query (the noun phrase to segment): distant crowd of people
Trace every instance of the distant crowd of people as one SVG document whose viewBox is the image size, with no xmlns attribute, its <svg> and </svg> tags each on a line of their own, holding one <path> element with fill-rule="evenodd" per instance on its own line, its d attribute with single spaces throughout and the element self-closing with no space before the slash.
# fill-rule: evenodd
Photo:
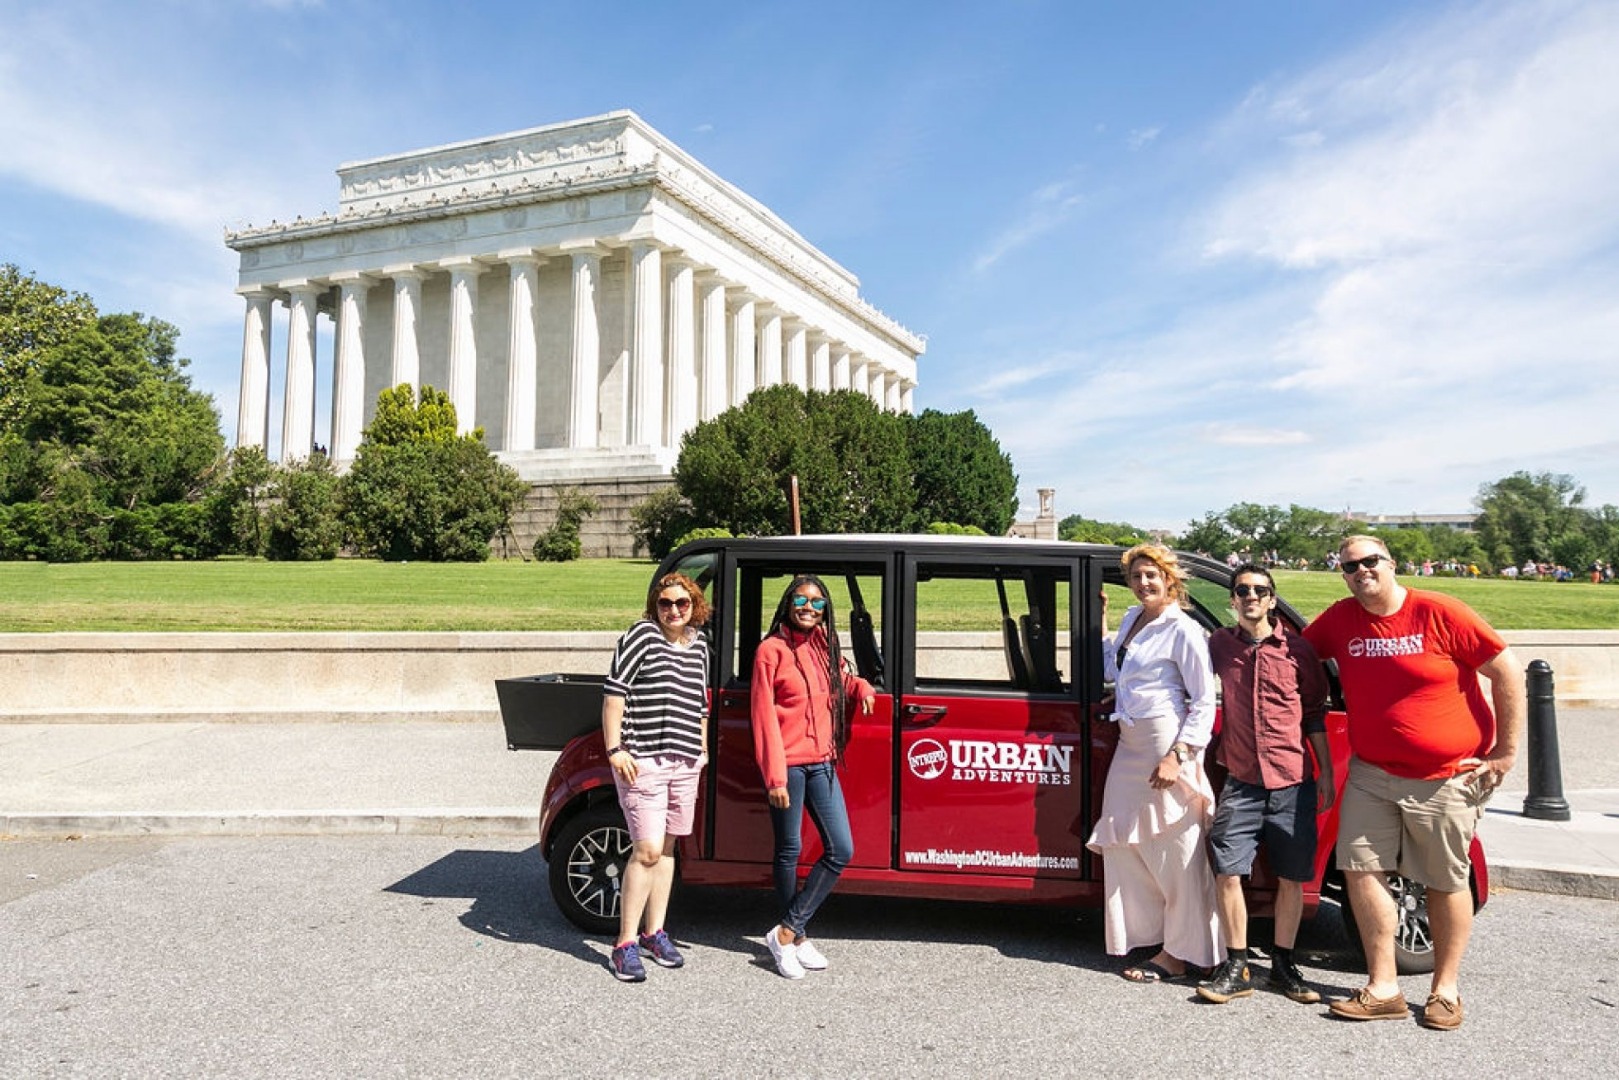
<svg viewBox="0 0 1619 1080">
<path fill-rule="evenodd" d="M 1473 579 L 1478 579 L 1486 575 L 1476 561 L 1423 559 L 1420 563 L 1407 558 L 1401 567 L 1407 576 L 1424 577 L 1446 576 Z M 1522 566 L 1508 565 L 1498 571 L 1497 576 L 1513 580 L 1531 580 L 1561 582 L 1579 580 L 1575 571 L 1560 563 L 1526 559 Z M 1272 570 L 1308 570 L 1316 568 L 1310 559 L 1303 557 L 1295 559 L 1283 557 L 1273 548 L 1256 557 L 1250 549 L 1229 552 L 1224 562 L 1232 569 L 1245 564 L 1259 565 Z M 1586 579 L 1593 584 L 1611 583 L 1614 579 L 1614 568 L 1611 561 L 1596 559 L 1586 569 Z M 1330 551 L 1323 558 L 1320 565 L 1330 572 L 1339 570 L 1339 557 L 1337 551 Z"/>
</svg>

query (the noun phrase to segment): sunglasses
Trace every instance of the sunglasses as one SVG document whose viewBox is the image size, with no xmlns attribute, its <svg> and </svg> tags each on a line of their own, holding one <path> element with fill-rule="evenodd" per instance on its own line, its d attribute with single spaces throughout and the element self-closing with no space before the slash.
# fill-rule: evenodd
<svg viewBox="0 0 1619 1080">
<path fill-rule="evenodd" d="M 824 598 L 812 598 L 802 595 L 795 594 L 792 598 L 792 607 L 797 609 L 809 606 L 814 612 L 823 612 L 828 604 Z"/>
<path fill-rule="evenodd" d="M 1375 569 L 1378 564 L 1384 560 L 1393 561 L 1389 557 L 1381 554 L 1372 554 L 1356 560 L 1345 560 L 1340 563 L 1340 572 L 1346 575 L 1355 573 L 1363 568 L 1368 570 Z"/>
<path fill-rule="evenodd" d="M 1242 598 L 1257 597 L 1262 598 L 1272 596 L 1274 591 L 1271 587 L 1263 585 L 1238 584 L 1233 587 L 1232 591 L 1234 595 Z"/>
<path fill-rule="evenodd" d="M 662 598 L 657 599 L 657 605 L 660 610 L 668 610 L 683 611 L 688 609 L 691 605 L 691 599 L 683 597 L 674 599 Z"/>
</svg>

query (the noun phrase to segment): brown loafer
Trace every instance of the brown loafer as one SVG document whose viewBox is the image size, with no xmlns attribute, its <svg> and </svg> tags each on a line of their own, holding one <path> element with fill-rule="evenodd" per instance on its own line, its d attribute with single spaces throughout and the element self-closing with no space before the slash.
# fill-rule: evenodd
<svg viewBox="0 0 1619 1080">
<path fill-rule="evenodd" d="M 1332 1014 L 1342 1019 L 1362 1021 L 1405 1018 L 1409 1016 L 1409 1007 L 1402 994 L 1397 993 L 1387 998 L 1374 997 L 1367 989 L 1361 988 L 1351 998 L 1330 1002 L 1329 1009 Z"/>
<path fill-rule="evenodd" d="M 1461 1026 L 1464 1018 L 1463 1006 L 1459 994 L 1454 1002 L 1435 993 L 1429 995 L 1419 1021 L 1425 1027 L 1441 1030 L 1453 1030 Z"/>
</svg>

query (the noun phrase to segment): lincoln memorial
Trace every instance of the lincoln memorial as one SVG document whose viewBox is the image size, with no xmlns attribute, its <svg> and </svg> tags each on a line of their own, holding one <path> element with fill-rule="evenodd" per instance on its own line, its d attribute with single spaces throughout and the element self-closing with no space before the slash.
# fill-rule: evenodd
<svg viewBox="0 0 1619 1080">
<path fill-rule="evenodd" d="M 283 363 L 280 461 L 296 461 L 322 442 L 340 469 L 353 459 L 380 390 L 395 384 L 446 390 L 464 432 L 480 426 L 499 457 L 535 484 L 595 487 L 636 479 L 666 484 L 684 432 L 771 384 L 856 390 L 887 410 L 910 411 L 924 341 L 860 297 L 857 278 L 812 246 L 766 207 L 717 176 L 629 111 L 343 165 L 338 212 L 227 232 L 226 244 L 239 254 L 239 292 L 245 303 L 237 445 L 269 448 L 272 364 Z M 315 350 L 320 316 L 334 319 L 332 357 L 325 377 Z M 316 379 L 330 377 L 330 427 L 316 430 Z M 271 325 L 278 304 L 287 312 L 285 357 L 270 355 Z"/>
</svg>

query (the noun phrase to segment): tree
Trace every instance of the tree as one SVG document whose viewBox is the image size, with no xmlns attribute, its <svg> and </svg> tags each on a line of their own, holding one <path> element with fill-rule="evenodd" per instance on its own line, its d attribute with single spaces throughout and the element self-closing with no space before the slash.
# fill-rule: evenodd
<svg viewBox="0 0 1619 1080">
<path fill-rule="evenodd" d="M 381 392 L 375 417 L 364 433 L 354 464 L 340 485 L 345 521 L 360 553 L 389 560 L 478 561 L 488 559 L 490 540 L 508 524 L 528 488 L 512 469 L 498 462 L 484 445 L 482 429 L 457 436 L 455 411 L 446 394 L 424 385 L 419 405 L 407 383 Z"/>
<path fill-rule="evenodd" d="M 24 388 L 40 357 L 94 321 L 97 315 L 93 302 L 85 294 L 71 292 L 24 274 L 13 264 L 0 265 L 0 430 L 6 430 L 19 419 L 25 398 Z"/>
<path fill-rule="evenodd" d="M 1065 541 L 1117 545 L 1129 547 L 1148 539 L 1147 531 L 1127 523 L 1095 521 L 1076 514 L 1062 519 L 1058 526 L 1058 538 Z"/>
<path fill-rule="evenodd" d="M 1220 512 L 1210 512 L 1192 524 L 1177 542 L 1181 547 L 1223 558 L 1234 552 L 1260 557 L 1273 552 L 1283 561 L 1292 562 L 1302 559 L 1317 561 L 1336 546 L 1341 537 L 1363 527 L 1344 521 L 1340 515 L 1294 504 L 1284 511 L 1280 506 L 1237 503 Z"/>
<path fill-rule="evenodd" d="M 229 456 L 226 468 L 206 498 L 210 534 L 218 550 L 251 556 L 264 553 L 264 514 L 276 471 L 261 447 L 237 447 Z"/>
<path fill-rule="evenodd" d="M 1014 521 L 1017 507 L 1017 478 L 1009 456 L 971 410 L 950 414 L 929 410 L 905 420 L 914 478 L 915 522 L 944 522 L 978 527 L 988 535 L 1004 535 Z"/>
<path fill-rule="evenodd" d="M 1571 476 L 1546 472 L 1535 474 L 1522 471 L 1481 487 L 1476 501 L 1481 510 L 1475 526 L 1486 556 L 1495 566 L 1516 565 L 1526 560 L 1561 562 L 1565 565 L 1578 565 L 1591 558 L 1588 532 L 1592 518 L 1581 506 L 1586 492 Z"/>
<path fill-rule="evenodd" d="M 218 415 L 210 397 L 192 389 L 184 369 L 189 362 L 176 356 L 177 329 L 166 323 L 132 313 L 99 317 L 34 358 L 18 421 L 21 438 L 33 449 L 33 470 L 12 478 L 12 498 L 48 498 L 63 469 L 78 470 L 90 478 L 95 502 L 123 508 L 195 499 L 201 492 L 224 451 Z"/>
<path fill-rule="evenodd" d="M 908 526 L 914 508 L 910 462 L 900 418 L 880 411 L 866 396 L 848 391 L 806 391 L 788 384 L 756 390 L 745 403 L 701 424 L 685 435 L 674 476 L 678 489 L 691 504 L 693 520 L 740 535 L 772 535 L 790 532 L 789 477 L 799 477 L 802 527 L 806 532 L 899 531 Z"/>
</svg>

